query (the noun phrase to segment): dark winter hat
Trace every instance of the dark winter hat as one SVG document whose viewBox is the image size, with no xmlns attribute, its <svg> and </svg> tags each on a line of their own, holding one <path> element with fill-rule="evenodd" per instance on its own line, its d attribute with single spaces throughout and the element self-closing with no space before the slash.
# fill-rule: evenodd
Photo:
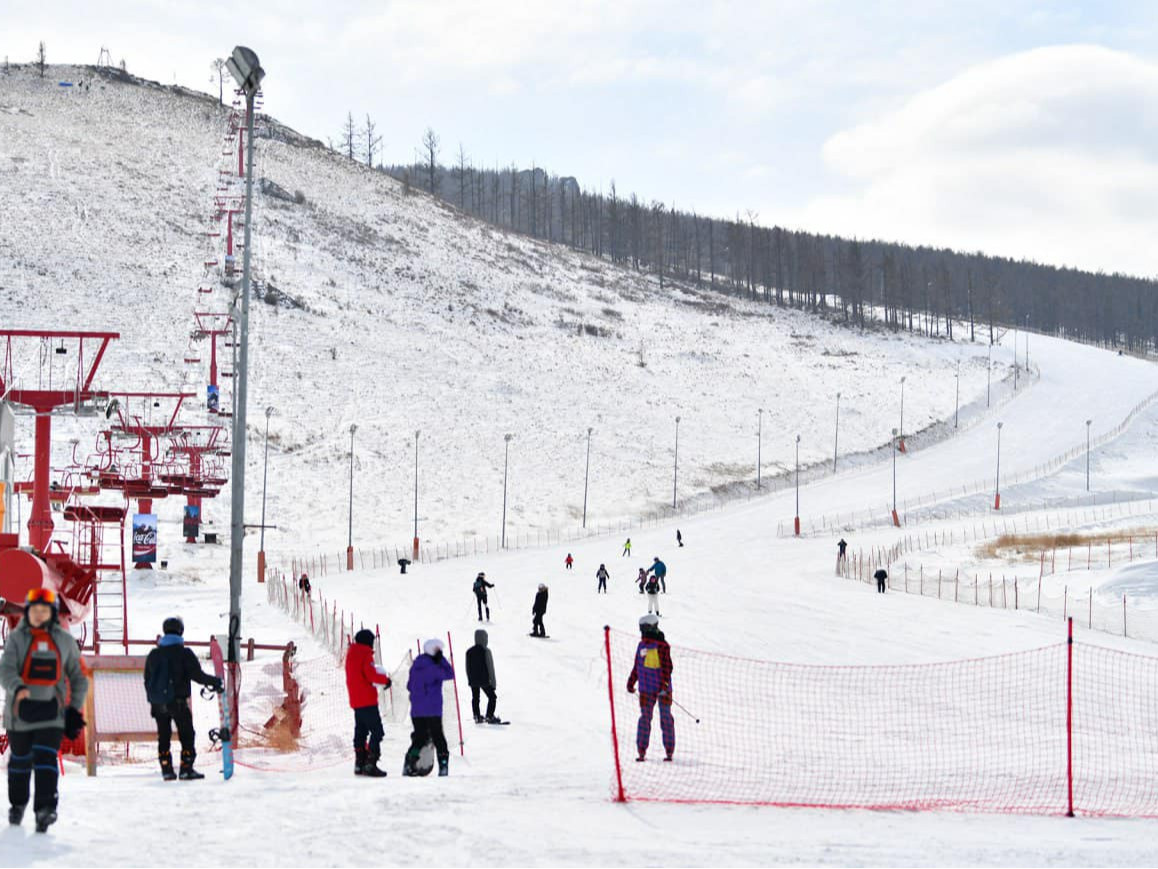
<svg viewBox="0 0 1158 869">
<path fill-rule="evenodd" d="M 163 633 L 167 635 L 171 635 L 183 636 L 184 630 L 184 625 L 183 620 L 179 617 L 174 616 L 165 619 L 163 623 Z"/>
<path fill-rule="evenodd" d="M 354 635 L 354 642 L 358 644 L 364 645 L 372 648 L 375 641 L 374 633 L 368 629 L 363 628 Z"/>
</svg>

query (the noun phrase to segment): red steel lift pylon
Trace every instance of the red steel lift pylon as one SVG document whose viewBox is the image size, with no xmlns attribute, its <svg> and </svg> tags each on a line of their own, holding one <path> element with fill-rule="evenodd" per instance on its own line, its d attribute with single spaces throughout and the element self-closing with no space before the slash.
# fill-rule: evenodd
<svg viewBox="0 0 1158 869">
<path fill-rule="evenodd" d="M 211 339 L 211 348 L 209 378 L 209 386 L 218 387 L 217 348 L 217 340 L 219 336 L 224 336 L 232 334 L 232 318 L 229 313 L 195 312 L 194 313 L 197 325 L 192 337 L 199 339 L 207 337 Z"/>
<path fill-rule="evenodd" d="M 136 434 L 140 439 L 141 476 L 139 480 L 125 480 L 125 497 L 136 497 L 140 513 L 151 513 L 153 497 L 166 497 L 168 490 L 152 485 L 153 439 L 174 435 L 180 431 L 176 420 L 185 399 L 195 397 L 193 393 L 109 392 L 110 397 L 119 400 L 115 410 L 118 422 L 112 429 L 128 434 Z M 156 408 L 162 400 L 174 402 L 171 415 L 163 422 L 154 424 L 144 421 L 140 415 L 133 414 L 127 404 L 133 399 L 142 399 L 147 403 L 151 401 Z M 125 404 L 118 403 L 123 399 Z"/>
</svg>

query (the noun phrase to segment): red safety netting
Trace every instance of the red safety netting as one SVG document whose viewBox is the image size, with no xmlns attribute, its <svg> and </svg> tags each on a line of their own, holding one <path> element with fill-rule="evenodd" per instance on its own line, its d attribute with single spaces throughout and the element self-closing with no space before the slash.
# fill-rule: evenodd
<svg viewBox="0 0 1158 869">
<path fill-rule="evenodd" d="M 926 665 L 876 666 L 818 666 L 750 660 L 676 647 L 672 648 L 672 705 L 665 710 L 664 698 L 627 693 L 626 684 L 636 656 L 638 636 L 609 630 L 605 638 L 617 755 L 613 794 L 628 800 L 916 810 L 943 809 L 1052 814 L 1069 812 L 1069 761 L 1073 756 L 1073 810 L 1091 814 L 1158 815 L 1158 660 L 1090 646 L 1064 643 L 1020 653 Z M 637 763 L 642 705 L 653 709 L 646 761 Z M 675 731 L 673 762 L 662 759 Z M 1066 713 L 1072 699 L 1072 741 Z M 1068 667 L 1073 649 L 1072 694 Z"/>
</svg>

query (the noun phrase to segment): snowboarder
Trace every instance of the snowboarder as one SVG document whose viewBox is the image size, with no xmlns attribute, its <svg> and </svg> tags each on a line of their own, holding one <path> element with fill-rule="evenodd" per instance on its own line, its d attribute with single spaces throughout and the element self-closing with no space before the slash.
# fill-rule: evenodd
<svg viewBox="0 0 1158 869">
<path fill-rule="evenodd" d="M 572 554 L 568 553 L 565 559 L 565 565 L 567 570 L 571 570 L 573 567 L 573 559 Z"/>
<path fill-rule="evenodd" d="M 31 780 L 35 774 L 35 799 L 33 805 L 37 832 L 44 833 L 57 819 L 59 749 L 64 736 L 74 739 L 82 733 L 85 723 L 81 713 L 90 684 L 83 671 L 77 641 L 58 622 L 57 594 L 51 589 L 34 588 L 27 593 L 23 618 L 9 634 L 0 661 L 0 684 L 5 694 L 4 724 L 11 753 L 8 767 L 9 823 L 20 825 L 31 795 Z"/>
<path fill-rule="evenodd" d="M 607 593 L 607 581 L 609 578 L 609 573 L 605 565 L 601 563 L 596 575 L 598 581 L 597 592 Z"/>
<path fill-rule="evenodd" d="M 885 593 L 887 585 L 888 574 L 883 568 L 879 568 L 873 575 L 877 582 L 877 589 L 878 593 Z"/>
<path fill-rule="evenodd" d="M 488 647 L 488 632 L 479 628 L 475 633 L 475 645 L 466 651 L 466 666 L 468 682 L 471 690 L 473 716 L 476 723 L 501 723 L 495 715 L 497 696 L 495 691 L 496 681 L 492 652 Z M 488 701 L 485 720 L 480 711 L 480 692 L 486 695 Z"/>
<path fill-rule="evenodd" d="M 373 649 L 375 638 L 374 633 L 367 629 L 361 629 L 355 635 L 346 655 L 345 670 L 349 704 L 354 713 L 354 729 L 355 775 L 370 777 L 384 777 L 388 774 L 378 767 L 384 730 L 379 709 L 379 698 L 376 686 L 390 688 L 391 679 L 374 664 Z"/>
<path fill-rule="evenodd" d="M 644 762 L 650 741 L 653 711 L 658 701 L 663 745 L 665 750 L 665 761 L 671 761 L 675 747 L 675 727 L 672 709 L 672 664 L 670 647 L 658 625 L 658 617 L 650 614 L 639 618 L 641 638 L 636 651 L 635 660 L 627 685 L 627 691 L 633 694 L 638 686 L 640 709 L 640 715 L 637 727 L 638 762 Z"/>
<path fill-rule="evenodd" d="M 473 586 L 473 590 L 476 597 L 476 601 L 478 609 L 478 620 L 483 622 L 483 613 L 485 608 L 486 617 L 486 621 L 490 622 L 490 615 L 487 592 L 487 588 L 492 588 L 495 586 L 486 580 L 484 572 L 480 572 L 477 576 Z"/>
<path fill-rule="evenodd" d="M 533 618 L 532 631 L 531 635 L 538 637 L 547 637 L 543 621 L 543 617 L 547 609 L 548 593 L 548 587 L 543 583 L 539 584 L 537 593 L 534 600 L 532 610 Z"/>
<path fill-rule="evenodd" d="M 429 639 L 423 645 L 423 654 L 417 657 L 410 669 L 407 686 L 409 692 L 413 730 L 410 747 L 405 756 L 403 776 L 414 776 L 420 774 L 416 767 L 423 747 L 429 742 L 433 742 L 438 759 L 439 777 L 448 775 L 449 750 L 442 724 L 443 702 L 443 683 L 454 678 L 453 667 L 443 658 L 443 645 L 439 639 Z"/>
<path fill-rule="evenodd" d="M 658 598 L 660 591 L 660 583 L 657 576 L 652 575 L 647 578 L 645 587 L 648 603 L 648 612 L 660 616 Z"/>
<path fill-rule="evenodd" d="M 662 593 L 666 594 L 666 575 L 667 569 L 665 563 L 661 561 L 657 556 L 653 560 L 653 564 L 650 570 L 659 581 L 662 588 Z"/>
<path fill-rule="evenodd" d="M 630 556 L 632 546 L 630 537 L 628 537 L 625 542 L 622 555 L 621 557 L 626 557 Z"/>
<path fill-rule="evenodd" d="M 205 777 L 193 767 L 196 757 L 195 734 L 191 704 L 191 682 L 195 681 L 220 693 L 225 687 L 220 679 L 203 671 L 194 652 L 185 646 L 183 638 L 184 624 L 181 618 L 173 616 L 165 619 L 162 626 L 163 634 L 147 657 L 144 672 L 144 683 L 151 714 L 156 722 L 158 737 L 158 758 L 164 780 L 198 780 Z M 179 774 L 174 773 L 171 751 L 172 728 L 175 724 L 181 746 L 181 758 Z"/>
<path fill-rule="evenodd" d="M 637 577 L 637 584 L 639 588 L 639 592 L 641 595 L 645 593 L 644 589 L 647 581 L 647 571 L 641 567 Z"/>
<path fill-rule="evenodd" d="M 679 548 L 680 547 L 681 549 L 684 545 L 682 541 L 682 535 L 679 529 L 676 529 L 676 537 Z"/>
<path fill-rule="evenodd" d="M 303 572 L 299 580 L 298 586 L 300 591 L 308 598 L 311 593 L 312 587 L 309 579 L 307 573 Z"/>
</svg>

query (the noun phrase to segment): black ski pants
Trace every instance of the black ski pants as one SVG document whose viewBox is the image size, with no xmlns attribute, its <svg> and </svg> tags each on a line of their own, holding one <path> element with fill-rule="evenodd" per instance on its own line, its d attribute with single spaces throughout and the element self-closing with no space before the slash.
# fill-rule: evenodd
<svg viewBox="0 0 1158 869">
<path fill-rule="evenodd" d="M 480 595 L 476 593 L 476 598 L 478 610 L 478 619 L 482 622 L 484 610 L 485 608 L 486 618 L 489 622 L 490 618 L 489 605 L 487 597 L 485 594 Z"/>
<path fill-rule="evenodd" d="M 533 613 L 532 635 L 535 636 L 545 637 L 546 635 L 543 620 L 544 613 Z"/>
<path fill-rule="evenodd" d="M 472 697 L 472 712 L 475 719 L 480 718 L 480 693 L 485 694 L 488 699 L 486 717 L 490 718 L 494 716 L 497 700 L 497 696 L 494 688 L 490 686 L 482 686 L 473 684 L 470 686 Z"/>
<path fill-rule="evenodd" d="M 25 806 L 29 803 L 31 783 L 35 777 L 35 794 L 34 811 L 45 809 L 56 810 L 58 798 L 59 751 L 63 736 L 63 730 L 59 728 L 41 728 L 29 731 L 8 731 L 9 748 L 11 752 L 8 769 L 8 781 L 9 801 L 12 806 Z"/>
<path fill-rule="evenodd" d="M 600 576 L 598 584 L 597 593 L 601 591 L 606 593 L 607 589 L 606 578 Z"/>
<path fill-rule="evenodd" d="M 442 724 L 442 718 L 437 716 L 431 717 L 412 717 L 412 723 L 413 729 L 411 743 L 408 753 L 411 758 L 417 758 L 423 746 L 429 741 L 433 742 L 437 756 L 441 760 L 449 759 L 449 750 Z"/>
<path fill-rule="evenodd" d="M 878 593 L 885 593 L 886 589 L 887 582 L 887 578 L 881 578 L 877 580 L 877 589 Z"/>
<path fill-rule="evenodd" d="M 181 699 L 172 704 L 152 707 L 152 713 L 157 725 L 159 756 L 169 755 L 171 751 L 172 727 L 176 726 L 182 750 L 182 761 L 187 756 L 195 756 L 195 733 L 189 699 Z"/>
<path fill-rule="evenodd" d="M 366 750 L 376 758 L 380 756 L 380 747 L 384 734 L 384 730 L 378 705 L 358 707 L 353 710 L 355 722 L 353 746 L 357 750 Z"/>
</svg>

